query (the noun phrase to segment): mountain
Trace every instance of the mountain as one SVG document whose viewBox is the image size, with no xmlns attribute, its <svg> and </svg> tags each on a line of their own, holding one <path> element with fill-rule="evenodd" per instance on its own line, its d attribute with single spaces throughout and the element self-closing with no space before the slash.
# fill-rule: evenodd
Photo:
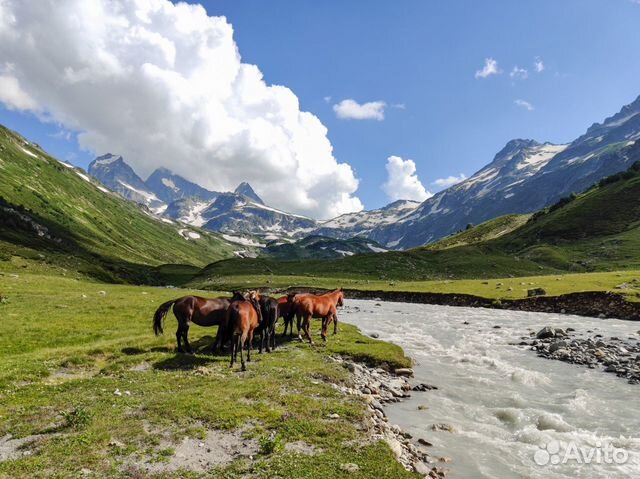
<svg viewBox="0 0 640 479">
<path fill-rule="evenodd" d="M 286 238 L 290 239 L 301 238 L 312 232 L 316 225 L 315 220 L 305 217 L 281 211 L 264 205 L 257 195 L 251 190 L 248 197 L 243 193 L 239 195 L 237 188 L 235 193 L 222 193 L 207 207 L 202 211 L 201 216 L 204 220 L 203 227 L 209 230 L 225 233 L 229 235 L 246 234 L 256 235 L 267 241 Z M 241 191 L 248 192 L 248 188 L 241 188 Z M 260 202 L 255 201 L 256 197 Z"/>
<path fill-rule="evenodd" d="M 210 201 L 217 197 L 218 193 L 206 189 L 194 183 L 187 180 L 181 176 L 173 173 L 169 170 L 165 168 L 158 168 L 150 175 L 146 181 L 147 187 L 152 191 L 163 201 L 168 204 L 174 201 L 186 198 L 198 198 L 205 201 Z"/>
<path fill-rule="evenodd" d="M 88 165 L 88 173 L 110 189 L 123 197 L 136 203 L 144 204 L 153 211 L 160 211 L 164 206 L 164 202 L 151 190 L 147 186 L 144 182 L 124 160 L 122 156 L 109 153 L 98 157 Z"/>
<path fill-rule="evenodd" d="M 251 186 L 246 182 L 242 182 L 234 191 L 235 194 L 240 195 L 255 203 L 259 204 L 264 205 L 264 203 L 261 198 L 257 195 Z"/>
<path fill-rule="evenodd" d="M 419 201 L 399 200 L 379 209 L 345 214 L 333 219 L 320 223 L 314 234 L 338 238 L 345 239 L 357 236 L 369 236 L 373 230 L 382 226 L 387 225 L 394 224 L 403 217 L 408 215 L 420 205 Z"/>
<path fill-rule="evenodd" d="M 306 259 L 331 259 L 352 256 L 356 254 L 367 254 L 378 253 L 387 251 L 378 244 L 370 240 L 363 238 L 339 239 L 332 238 L 315 235 L 311 235 L 293 243 L 283 242 L 272 242 L 259 252 L 259 257 L 266 257 L 283 260 Z"/>
<path fill-rule="evenodd" d="M 405 249 L 430 243 L 463 228 L 469 223 L 477 224 L 502 215 L 531 213 L 550 205 L 573 192 L 580 192 L 604 177 L 626 169 L 631 163 L 631 158 L 623 152 L 640 138 L 640 97 L 601 124 L 593 124 L 585 134 L 569 144 L 556 145 L 549 143 L 542 144 L 532 140 L 512 140 L 495 157 L 491 163 L 466 180 L 431 197 L 416 209 L 393 224 L 382 225 L 371 230 L 367 236 L 388 247 Z"/>
<path fill-rule="evenodd" d="M 119 196 L 88 176 L 83 170 L 57 160 L 18 134 L 0 126 L 0 253 L 3 259 L 25 263 L 36 262 L 40 270 L 53 267 L 66 274 L 77 272 L 107 281 L 124 281 L 158 283 L 161 279 L 158 265 L 179 263 L 200 266 L 232 255 L 232 248 L 216 235 L 157 217 L 144 208 Z M 135 177 L 126 177 L 127 169 L 120 164 L 121 158 L 110 156 L 97 159 L 103 163 L 94 163 L 93 169 L 109 170 L 115 182 L 135 183 Z"/>
<path fill-rule="evenodd" d="M 279 261 L 262 258 L 224 261 L 212 264 L 203 269 L 190 284 L 194 287 L 205 287 L 212 276 L 217 278 L 233 274 L 237 281 L 258 275 L 303 275 L 312 272 L 315 277 L 342 278 L 357 278 L 361 280 L 446 280 L 468 278 L 497 278 L 600 271 L 640 270 L 640 142 L 618 151 L 633 163 L 628 170 L 606 177 L 580 195 L 571 195 L 529 216 L 501 218 L 476 226 L 449 238 L 454 244 L 438 243 L 405 251 L 392 251 L 375 255 L 356 255 L 331 260 Z"/>
</svg>

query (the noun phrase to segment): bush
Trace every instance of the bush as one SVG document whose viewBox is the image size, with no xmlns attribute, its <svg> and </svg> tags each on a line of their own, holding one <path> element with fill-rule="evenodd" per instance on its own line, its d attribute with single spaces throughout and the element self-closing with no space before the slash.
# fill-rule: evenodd
<svg viewBox="0 0 640 479">
<path fill-rule="evenodd" d="M 276 433 L 272 433 L 261 437 L 259 441 L 259 450 L 260 454 L 265 455 L 269 455 L 275 452 L 282 450 L 284 446 L 280 437 Z"/>
</svg>

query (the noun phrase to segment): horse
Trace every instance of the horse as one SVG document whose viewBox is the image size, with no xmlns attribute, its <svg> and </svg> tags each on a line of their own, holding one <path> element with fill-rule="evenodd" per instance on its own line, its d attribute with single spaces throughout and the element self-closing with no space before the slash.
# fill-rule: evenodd
<svg viewBox="0 0 640 479">
<path fill-rule="evenodd" d="M 253 291 L 249 293 L 248 298 L 234 296 L 233 300 L 227 310 L 226 322 L 231 338 L 232 347 L 230 367 L 233 367 L 236 360 L 238 348 L 240 350 L 242 371 L 246 370 L 244 355 L 245 346 L 248 342 L 247 361 L 251 361 L 251 351 L 254 332 L 262 320 L 261 311 L 258 292 Z"/>
<path fill-rule="evenodd" d="M 321 333 L 323 341 L 326 341 L 327 329 L 330 323 L 334 321 L 334 334 L 337 334 L 337 328 L 338 324 L 336 307 L 344 305 L 344 294 L 342 288 L 319 295 L 311 294 L 297 294 L 292 297 L 292 310 L 289 314 L 291 318 L 294 313 L 297 318 L 298 336 L 299 340 L 303 340 L 300 332 L 301 328 L 311 345 L 313 342 L 309 330 L 311 318 L 322 318 L 322 326 Z M 300 324 L 302 318 L 302 329 Z"/>
<path fill-rule="evenodd" d="M 290 337 L 293 337 L 294 334 L 293 329 L 293 321 L 294 313 L 292 310 L 293 302 L 292 300 L 296 293 L 292 293 L 286 296 L 283 296 L 277 299 L 278 305 L 278 312 L 279 316 L 283 317 L 284 323 L 284 330 L 281 336 L 285 337 L 287 333 L 288 327 L 290 331 Z"/>
<path fill-rule="evenodd" d="M 266 351 L 269 352 L 276 347 L 275 330 L 276 325 L 279 314 L 279 307 L 277 299 L 267 296 L 259 296 L 259 302 L 262 319 L 256 331 L 260 336 L 260 347 L 259 351 L 261 354 L 264 347 L 264 341 L 266 336 Z"/>
<path fill-rule="evenodd" d="M 183 340 L 187 354 L 193 354 L 193 351 L 188 341 L 188 334 L 190 323 L 205 327 L 209 327 L 215 325 L 220 326 L 225 320 L 227 308 L 229 307 L 230 301 L 227 297 L 220 297 L 211 299 L 195 296 L 186 296 L 168 301 L 160 305 L 156 311 L 153 318 L 153 329 L 156 336 L 163 334 L 163 326 L 164 320 L 171 306 L 173 306 L 173 312 L 178 322 L 178 328 L 176 332 L 177 346 L 177 352 L 185 352 L 181 344 Z M 217 333 L 220 334 L 220 328 Z"/>
</svg>

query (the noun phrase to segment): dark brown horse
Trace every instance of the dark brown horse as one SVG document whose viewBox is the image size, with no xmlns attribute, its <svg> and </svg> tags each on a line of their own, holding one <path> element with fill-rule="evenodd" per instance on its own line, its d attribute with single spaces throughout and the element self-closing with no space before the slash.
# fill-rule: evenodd
<svg viewBox="0 0 640 479">
<path fill-rule="evenodd" d="M 178 352 L 184 352 L 181 343 L 183 341 L 187 353 L 193 354 L 193 351 L 188 341 L 188 333 L 191 322 L 202 327 L 219 326 L 224 322 L 226 315 L 226 311 L 230 304 L 229 298 L 222 297 L 210 299 L 194 296 L 186 296 L 168 301 L 159 306 L 154 315 L 153 322 L 153 328 L 156 335 L 163 334 L 163 321 L 172 305 L 173 307 L 173 312 L 178 322 L 178 328 L 176 334 Z M 220 327 L 217 334 L 220 335 Z"/>
<path fill-rule="evenodd" d="M 241 357 L 242 371 L 246 370 L 244 355 L 245 346 L 247 346 L 247 361 L 251 361 L 251 351 L 254 332 L 258 327 L 262 321 L 261 310 L 259 302 L 260 296 L 255 290 L 248 294 L 248 299 L 234 296 L 233 300 L 227 310 L 226 321 L 226 326 L 231 336 L 232 349 L 230 367 L 233 367 L 239 348 Z"/>
<path fill-rule="evenodd" d="M 269 352 L 276 347 L 275 328 L 279 316 L 278 305 L 278 300 L 269 296 L 261 295 L 260 294 L 259 301 L 262 319 L 256 331 L 256 333 L 260 335 L 260 347 L 259 351 L 261 354 L 265 344 L 265 338 L 266 340 L 266 351 Z"/>
<path fill-rule="evenodd" d="M 289 294 L 289 295 L 281 297 L 277 299 L 278 305 L 278 311 L 279 317 L 282 317 L 284 321 L 284 330 L 282 336 L 286 336 L 288 327 L 290 332 L 289 334 L 292 338 L 294 334 L 293 329 L 293 324 L 294 312 L 292 311 L 294 294 Z"/>
<path fill-rule="evenodd" d="M 309 330 L 311 318 L 322 318 L 322 328 L 321 333 L 323 341 L 326 341 L 327 329 L 330 323 L 334 321 L 334 334 L 337 334 L 338 319 L 337 318 L 337 306 L 342 306 L 344 303 L 344 294 L 342 288 L 319 295 L 311 294 L 298 294 L 292 297 L 292 310 L 289 315 L 295 314 L 297 318 L 298 336 L 301 341 L 303 339 L 300 333 L 301 329 L 311 344 L 313 343 Z M 302 319 L 302 328 L 300 323 Z"/>
</svg>

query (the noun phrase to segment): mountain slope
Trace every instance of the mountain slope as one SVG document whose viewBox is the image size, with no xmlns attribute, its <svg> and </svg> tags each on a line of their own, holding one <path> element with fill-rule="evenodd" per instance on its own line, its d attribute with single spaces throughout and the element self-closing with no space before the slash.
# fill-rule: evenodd
<svg viewBox="0 0 640 479">
<path fill-rule="evenodd" d="M 279 243 L 273 242 L 259 251 L 259 257 L 265 257 L 282 260 L 311 259 L 331 259 L 352 256 L 356 254 L 371 254 L 387 251 L 376 243 L 370 240 L 364 238 L 338 239 L 315 235 L 311 235 L 293 243 Z"/>
<path fill-rule="evenodd" d="M 260 236 L 266 241 L 285 238 L 292 239 L 301 238 L 307 235 L 315 228 L 316 222 L 312 219 L 278 210 L 257 202 L 251 197 L 236 193 L 222 193 L 200 214 L 205 221 L 202 228 L 229 234 L 250 234 Z"/>
<path fill-rule="evenodd" d="M 431 250 L 441 250 L 461 246 L 476 244 L 480 243 L 500 237 L 511 232 L 525 224 L 532 215 L 527 214 L 520 215 L 507 215 L 493 219 L 476 226 L 470 225 L 464 230 L 444 238 L 436 242 L 426 245 L 425 248 Z"/>
<path fill-rule="evenodd" d="M 420 204 L 419 202 L 407 200 L 399 200 L 378 209 L 345 214 L 333 219 L 320 223 L 319 227 L 314 231 L 314 234 L 333 237 L 337 238 L 346 239 L 357 236 L 369 236 L 373 230 L 384 225 L 390 225 L 395 223 L 415 210 Z"/>
<path fill-rule="evenodd" d="M 232 249 L 221 239 L 204 231 L 192 229 L 156 217 L 110 191 L 73 166 L 58 161 L 22 137 L 0 126 L 0 191 L 1 203 L 0 240 L 5 261 L 15 254 L 38 258 L 73 269 L 108 280 L 138 279 L 152 271 L 151 267 L 166 263 L 185 263 L 200 265 L 232 255 Z"/>
<path fill-rule="evenodd" d="M 136 203 L 143 204 L 155 211 L 163 208 L 164 204 L 153 191 L 150 190 L 144 182 L 124 160 L 122 156 L 118 156 L 109 153 L 98 157 L 88 165 L 88 173 L 113 191 L 125 198 Z"/>
<path fill-rule="evenodd" d="M 218 193 L 210 191 L 194 183 L 189 181 L 165 168 L 157 168 L 149 177 L 145 183 L 149 189 L 155 193 L 161 200 L 168 204 L 174 201 L 186 198 L 198 198 L 205 201 L 209 201 L 217 197 Z"/>
<path fill-rule="evenodd" d="M 640 138 L 640 96 L 636 101 L 625 107 L 617 114 L 589 128 L 585 134 L 568 145 L 541 144 L 531 140 L 512 140 L 499 152 L 491 163 L 466 180 L 439 193 L 427 200 L 412 214 L 401 219 L 395 224 L 379 226 L 370 233 L 369 237 L 389 247 L 410 248 L 432 242 L 463 228 L 469 223 L 477 224 L 502 215 L 518 213 L 531 213 L 551 204 L 573 192 L 579 192 L 606 176 L 628 168 L 632 162 L 624 150 Z"/>
<path fill-rule="evenodd" d="M 192 284 L 206 287 L 208 277 L 227 275 L 273 275 L 308 274 L 338 278 L 405 280 L 415 281 L 430 279 L 490 278 L 576 272 L 608 271 L 640 268 L 640 142 L 629 148 L 624 154 L 636 162 L 628 171 L 602 180 L 601 184 L 580 195 L 567 198 L 533 215 L 526 223 L 499 237 L 462 246 L 434 250 L 427 246 L 401 252 L 396 251 L 374 255 L 344 257 L 338 260 L 277 262 L 264 259 L 227 260 L 209 265 L 195 278 Z M 481 229 L 487 225 L 481 225 L 473 229 Z"/>
</svg>

